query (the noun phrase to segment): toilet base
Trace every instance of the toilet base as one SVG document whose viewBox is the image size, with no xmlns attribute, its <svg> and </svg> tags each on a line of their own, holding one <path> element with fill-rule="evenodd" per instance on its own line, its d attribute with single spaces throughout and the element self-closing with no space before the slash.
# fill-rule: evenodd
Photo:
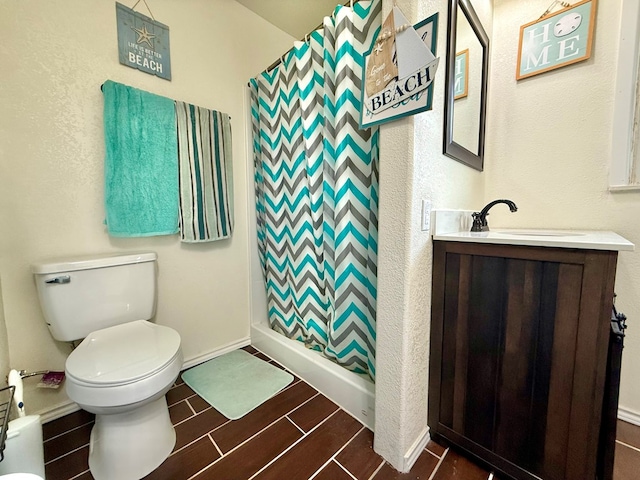
<svg viewBox="0 0 640 480">
<path fill-rule="evenodd" d="M 89 460 L 89 468 L 95 480 L 139 480 L 157 468 L 170 454 L 175 444 L 176 434 L 170 419 L 165 395 L 156 400 L 128 412 L 108 415 L 97 414 L 91 434 Z"/>
</svg>

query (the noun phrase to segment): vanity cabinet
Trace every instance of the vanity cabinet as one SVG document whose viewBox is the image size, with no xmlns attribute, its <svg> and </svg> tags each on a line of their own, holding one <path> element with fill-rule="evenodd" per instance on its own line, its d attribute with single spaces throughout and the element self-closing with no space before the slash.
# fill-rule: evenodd
<svg viewBox="0 0 640 480">
<path fill-rule="evenodd" d="M 460 447 L 511 477 L 520 480 L 587 480 L 604 478 L 602 462 L 603 451 L 614 447 L 610 440 L 600 441 L 614 285 L 617 251 L 485 244 L 450 241 L 434 241 L 433 284 L 428 418 L 432 437 Z"/>
</svg>

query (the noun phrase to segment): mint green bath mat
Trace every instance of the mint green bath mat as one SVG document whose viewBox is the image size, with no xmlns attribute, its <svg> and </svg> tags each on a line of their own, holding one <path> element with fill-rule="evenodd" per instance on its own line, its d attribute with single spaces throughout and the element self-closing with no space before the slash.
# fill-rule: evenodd
<svg viewBox="0 0 640 480">
<path fill-rule="evenodd" d="M 293 381 L 292 375 L 242 350 L 237 350 L 218 357 L 185 371 L 182 375 L 184 382 L 222 414 L 232 420 L 240 418 L 248 413 L 273 396 Z"/>
</svg>

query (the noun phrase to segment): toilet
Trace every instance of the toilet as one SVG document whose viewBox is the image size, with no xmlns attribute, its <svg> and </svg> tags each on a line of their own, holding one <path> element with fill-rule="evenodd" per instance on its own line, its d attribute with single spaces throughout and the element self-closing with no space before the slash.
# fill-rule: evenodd
<svg viewBox="0 0 640 480">
<path fill-rule="evenodd" d="M 175 381 L 183 365 L 180 336 L 174 329 L 149 322 L 156 312 L 156 253 L 147 252 L 64 259 L 39 263 L 32 266 L 41 307 L 51 335 L 58 341 L 72 342 L 83 339 L 69 356 L 65 364 L 66 390 L 69 398 L 85 410 L 97 414 L 90 441 L 89 468 L 95 480 L 138 480 L 157 468 L 170 454 L 175 444 L 175 431 L 170 420 L 165 395 Z"/>
</svg>

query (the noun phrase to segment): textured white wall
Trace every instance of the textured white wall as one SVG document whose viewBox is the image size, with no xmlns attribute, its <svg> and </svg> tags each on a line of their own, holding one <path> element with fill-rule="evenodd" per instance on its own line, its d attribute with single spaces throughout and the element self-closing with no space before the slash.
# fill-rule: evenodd
<svg viewBox="0 0 640 480">
<path fill-rule="evenodd" d="M 525 1 L 495 0 L 495 9 L 487 147 L 487 190 L 485 199 L 510 198 L 520 207 L 517 213 L 509 214 L 507 209 L 492 209 L 490 225 L 528 227 L 613 230 L 636 244 L 636 252 L 620 252 L 616 282 L 617 306 L 630 318 L 623 359 L 620 406 L 640 413 L 640 383 L 636 380 L 640 367 L 640 222 L 640 192 L 610 193 L 608 189 L 608 170 L 610 161 L 614 89 L 617 66 L 621 2 L 599 1 L 592 56 L 589 60 L 516 82 L 515 77 L 519 26 L 536 19 L 549 5 L 548 0 L 531 0 Z"/>
<path fill-rule="evenodd" d="M 155 250 L 159 256 L 159 298 L 156 322 L 173 327 L 181 334 L 185 358 L 192 358 L 249 336 L 248 289 L 248 249 L 244 88 L 249 77 L 260 71 L 290 46 L 291 38 L 233 0 L 158 0 L 149 3 L 156 18 L 170 27 L 172 82 L 157 78 L 118 64 L 115 4 L 112 0 L 48 0 L 0 1 L 0 63 L 2 67 L 0 133 L 0 270 L 11 361 L 13 367 L 29 369 L 62 369 L 70 348 L 52 340 L 42 318 L 30 269 L 31 262 L 53 257 L 127 250 Z M 232 117 L 234 168 L 235 231 L 232 239 L 206 245 L 182 245 L 176 236 L 123 239 L 109 238 L 104 229 L 102 97 L 99 87 L 107 78 L 162 95 L 229 113 Z M 53 394 L 47 391 L 30 400 L 33 412 L 66 400 L 63 393 Z"/>
<path fill-rule="evenodd" d="M 2 295 L 2 286 L 0 280 L 0 388 L 6 386 L 6 377 L 10 368 L 10 363 L 8 341 L 7 332 L 5 323 L 3 302 Z"/>
<path fill-rule="evenodd" d="M 444 89 L 448 1 L 443 0 L 398 0 L 398 4 L 412 24 L 439 11 L 437 55 L 441 61 L 435 80 L 433 110 L 381 126 L 380 195 L 377 335 L 376 424 L 375 449 L 398 469 L 403 467 L 406 455 L 427 426 L 428 351 L 430 331 L 432 252 L 429 232 L 421 231 L 422 198 L 429 200 L 433 208 L 478 208 L 482 206 L 484 175 L 442 155 L 444 112 Z M 481 0 L 482 11 L 491 11 L 489 0 Z M 384 11 L 388 13 L 393 2 L 384 1 Z"/>
</svg>

